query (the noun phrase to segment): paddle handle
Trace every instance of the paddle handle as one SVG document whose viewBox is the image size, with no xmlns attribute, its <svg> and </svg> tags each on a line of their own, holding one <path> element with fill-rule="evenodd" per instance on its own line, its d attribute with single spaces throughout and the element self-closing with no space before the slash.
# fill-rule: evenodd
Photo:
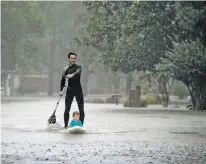
<svg viewBox="0 0 206 164">
<path fill-rule="evenodd" d="M 55 114 L 56 110 L 58 106 L 62 96 L 60 96 L 57 102 L 57 104 L 53 114 Z"/>
</svg>

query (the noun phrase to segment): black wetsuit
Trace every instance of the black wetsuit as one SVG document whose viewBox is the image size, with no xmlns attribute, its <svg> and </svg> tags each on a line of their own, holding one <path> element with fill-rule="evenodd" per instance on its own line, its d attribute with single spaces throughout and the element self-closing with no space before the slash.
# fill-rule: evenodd
<svg viewBox="0 0 206 164">
<path fill-rule="evenodd" d="M 83 126 L 85 114 L 84 111 L 84 100 L 83 93 L 80 80 L 81 74 L 82 69 L 80 65 L 74 64 L 74 65 L 64 68 L 61 81 L 60 91 L 62 91 L 65 85 L 67 86 L 67 88 L 65 100 L 65 106 L 64 119 L 65 127 L 68 127 L 69 118 L 70 114 L 69 116 L 71 106 L 74 96 L 75 96 L 78 106 L 80 114 L 80 120 L 82 123 Z M 66 80 L 66 75 L 68 75 L 69 74 L 73 74 L 73 77 L 68 79 L 68 83 L 69 84 L 65 84 Z"/>
</svg>

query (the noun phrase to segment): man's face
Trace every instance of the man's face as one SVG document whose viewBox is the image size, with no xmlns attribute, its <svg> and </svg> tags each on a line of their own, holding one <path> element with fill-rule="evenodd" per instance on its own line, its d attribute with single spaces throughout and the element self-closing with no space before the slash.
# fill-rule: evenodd
<svg viewBox="0 0 206 164">
<path fill-rule="evenodd" d="M 74 55 L 70 55 L 69 62 L 69 63 L 73 65 L 74 63 L 75 65 L 76 60 L 76 56 Z"/>
</svg>

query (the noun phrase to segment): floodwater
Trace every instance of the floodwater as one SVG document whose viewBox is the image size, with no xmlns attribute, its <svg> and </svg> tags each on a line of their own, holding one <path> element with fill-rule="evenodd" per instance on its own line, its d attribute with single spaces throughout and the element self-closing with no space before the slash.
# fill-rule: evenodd
<svg viewBox="0 0 206 164">
<path fill-rule="evenodd" d="M 1 162 L 6 164 L 11 163 L 21 163 L 25 164 L 30 163 L 84 163 L 94 164 L 103 163 L 107 164 L 116 163 L 122 164 L 128 163 L 141 164 L 164 163 L 199 164 L 206 163 L 206 112 L 195 112 L 180 108 L 174 108 L 164 109 L 159 106 L 151 106 L 147 108 L 136 109 L 134 108 L 123 108 L 122 105 L 117 106 L 112 104 L 85 104 L 85 121 L 84 128 L 88 131 L 84 134 L 63 134 L 58 132 L 58 130 L 52 130 L 47 128 L 47 121 L 55 108 L 57 99 L 53 98 L 38 98 L 42 101 L 21 101 L 2 103 L 1 108 Z M 58 123 L 63 127 L 64 99 L 62 99 L 57 109 L 56 115 Z M 71 113 L 79 108 L 74 100 L 71 109 Z"/>
</svg>

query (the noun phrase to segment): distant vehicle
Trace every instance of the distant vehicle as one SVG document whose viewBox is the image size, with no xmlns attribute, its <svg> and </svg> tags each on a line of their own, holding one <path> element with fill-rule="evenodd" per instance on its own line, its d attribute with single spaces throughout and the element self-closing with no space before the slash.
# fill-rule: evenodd
<svg viewBox="0 0 206 164">
<path fill-rule="evenodd" d="M 3 87 L 1 87 L 1 95 L 5 95 L 5 91 Z"/>
</svg>

